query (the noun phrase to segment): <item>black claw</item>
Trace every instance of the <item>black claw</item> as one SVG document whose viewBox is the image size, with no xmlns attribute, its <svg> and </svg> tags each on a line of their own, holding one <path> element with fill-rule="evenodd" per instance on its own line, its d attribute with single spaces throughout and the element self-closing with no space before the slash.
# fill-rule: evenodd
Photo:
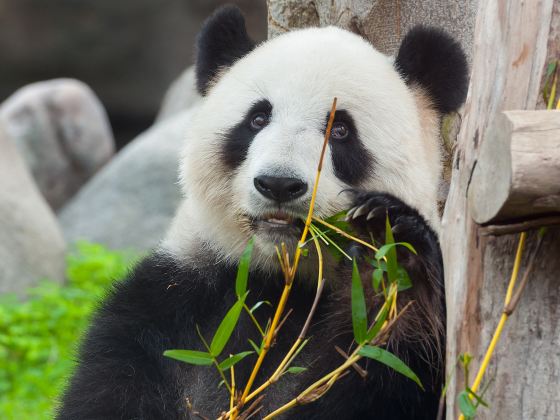
<svg viewBox="0 0 560 420">
<path fill-rule="evenodd" d="M 356 207 L 354 207 L 349 210 L 348 211 L 345 218 L 345 221 L 348 222 L 352 220 L 352 217 L 354 213 L 358 207 L 357 205 Z"/>
<path fill-rule="evenodd" d="M 403 225 L 405 224 L 396 224 L 394 227 L 393 225 L 391 229 L 393 233 L 393 234 L 397 234 L 402 233 L 403 230 L 405 226 Z"/>
<path fill-rule="evenodd" d="M 356 218 L 364 215 L 367 214 L 367 213 L 369 209 L 369 202 L 366 202 L 366 203 L 358 207 L 357 209 L 353 214 L 353 219 L 357 219 Z"/>
<path fill-rule="evenodd" d="M 385 207 L 381 206 L 379 206 L 370 211 L 367 216 L 366 220 L 371 220 L 371 219 L 380 217 L 386 213 L 386 211 Z"/>
</svg>

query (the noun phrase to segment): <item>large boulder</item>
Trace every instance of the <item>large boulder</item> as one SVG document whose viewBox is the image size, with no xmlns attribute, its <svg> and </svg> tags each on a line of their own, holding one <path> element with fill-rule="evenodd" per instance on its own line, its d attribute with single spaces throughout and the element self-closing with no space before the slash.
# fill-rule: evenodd
<svg viewBox="0 0 560 420">
<path fill-rule="evenodd" d="M 117 249 L 133 249 L 139 251 L 145 251 L 155 246 L 162 238 L 181 199 L 180 189 L 177 183 L 179 157 L 185 131 L 192 111 L 184 111 L 157 124 L 130 143 L 107 165 L 93 178 L 80 191 L 59 213 L 59 219 L 68 243 L 83 239 L 98 242 Z"/>
<path fill-rule="evenodd" d="M 8 134 L 12 138 L 31 171 L 40 190 L 52 208 L 58 209 L 101 167 L 114 155 L 114 140 L 105 110 L 91 89 L 81 82 L 71 79 L 57 79 L 49 81 L 34 83 L 19 90 L 0 106 L 0 118 Z"/>
<path fill-rule="evenodd" d="M 27 287 L 35 285 L 42 277 L 56 281 L 64 280 L 65 264 L 65 243 L 55 217 L 35 185 L 27 168 L 16 147 L 7 136 L 0 123 L 0 284 L 0 294 L 13 291 L 22 297 Z"/>
</svg>

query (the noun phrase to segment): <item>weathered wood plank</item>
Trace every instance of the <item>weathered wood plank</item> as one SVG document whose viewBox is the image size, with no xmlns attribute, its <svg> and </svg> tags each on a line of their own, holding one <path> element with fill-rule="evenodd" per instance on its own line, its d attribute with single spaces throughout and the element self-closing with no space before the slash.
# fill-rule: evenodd
<svg viewBox="0 0 560 420">
<path fill-rule="evenodd" d="M 554 0 L 530 1 L 480 0 L 476 24 L 471 82 L 455 154 L 451 186 L 443 218 L 442 238 L 448 303 L 448 335 L 447 352 L 448 372 L 453 371 L 459 353 L 468 352 L 475 356 L 471 370 L 477 370 L 503 308 L 503 300 L 514 257 L 517 236 L 508 235 L 498 238 L 480 235 L 480 228 L 473 220 L 467 201 L 467 194 L 474 165 L 478 158 L 481 144 L 490 140 L 489 128 L 500 111 L 516 109 L 535 109 L 540 95 L 540 85 L 546 61 L 550 32 L 560 17 L 553 10 Z M 528 289 L 505 329 L 486 377 L 494 379 L 485 398 L 491 405 L 491 409 L 481 409 L 478 418 L 507 419 L 545 419 L 560 418 L 558 375 L 560 371 L 560 311 L 559 307 L 560 285 L 558 281 L 560 246 L 560 231 L 550 230 Z M 462 372 L 457 368 L 448 388 L 447 415 L 449 419 L 457 418 L 456 395 L 465 387 Z M 530 236 L 528 243 L 528 253 L 535 242 Z"/>
<path fill-rule="evenodd" d="M 517 219 L 530 218 L 552 213 L 560 213 L 560 111 L 506 111 L 497 115 L 489 130 L 486 140 L 482 143 L 468 192 L 469 204 L 473 219 L 480 224 L 494 223 Z"/>
</svg>

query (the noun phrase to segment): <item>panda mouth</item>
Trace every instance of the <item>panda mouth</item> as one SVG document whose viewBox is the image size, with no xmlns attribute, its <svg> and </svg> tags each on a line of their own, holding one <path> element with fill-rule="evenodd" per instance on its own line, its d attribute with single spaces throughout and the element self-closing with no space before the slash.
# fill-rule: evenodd
<svg viewBox="0 0 560 420">
<path fill-rule="evenodd" d="M 279 234 L 290 235 L 290 236 L 300 234 L 304 226 L 304 225 L 300 218 L 282 211 L 276 211 L 278 212 L 263 214 L 265 215 L 253 219 L 253 225 L 256 230 L 261 230 Z"/>
</svg>

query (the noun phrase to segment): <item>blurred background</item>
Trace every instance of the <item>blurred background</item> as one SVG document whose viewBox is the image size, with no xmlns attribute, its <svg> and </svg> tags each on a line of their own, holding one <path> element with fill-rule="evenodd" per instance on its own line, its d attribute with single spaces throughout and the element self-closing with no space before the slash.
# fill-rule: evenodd
<svg viewBox="0 0 560 420">
<path fill-rule="evenodd" d="M 204 19 L 223 2 L 213 0 L 0 0 L 0 419 L 52 419 L 60 395 L 72 371 L 79 338 L 86 329 L 91 315 L 113 282 L 123 277 L 128 268 L 160 242 L 180 201 L 181 192 L 177 182 L 179 154 L 191 111 L 200 98 L 196 91 L 192 69 L 195 37 Z M 233 0 L 245 13 L 249 33 L 257 42 L 266 38 L 266 0 Z"/>
<path fill-rule="evenodd" d="M 224 1 L 210 0 L 0 0 L 0 101 L 4 100 L 22 86 L 37 81 L 63 77 L 76 78 L 88 84 L 99 97 L 107 111 L 118 147 L 124 145 L 153 122 L 166 90 L 174 79 L 193 62 L 195 37 L 203 20 Z M 245 13 L 250 34 L 257 40 L 266 38 L 266 0 L 235 0 L 227 2 L 238 4 Z"/>
</svg>

